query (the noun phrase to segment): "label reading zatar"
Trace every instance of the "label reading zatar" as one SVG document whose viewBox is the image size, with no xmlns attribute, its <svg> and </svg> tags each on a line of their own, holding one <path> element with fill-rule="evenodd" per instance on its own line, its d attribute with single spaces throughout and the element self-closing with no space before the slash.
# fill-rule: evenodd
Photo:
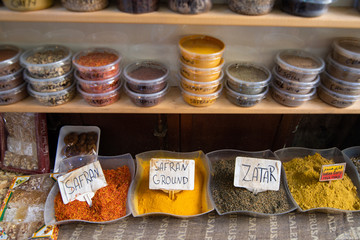
<svg viewBox="0 0 360 240">
<path fill-rule="evenodd" d="M 158 189 L 167 190 L 194 190 L 195 170 L 195 161 L 191 159 L 168 159 L 152 158 L 150 161 L 149 184 L 149 188 L 154 190 Z"/>
<path fill-rule="evenodd" d="M 265 191 L 269 190 L 278 191 L 280 187 L 281 165 L 281 161 L 275 160 L 255 158 L 243 157 L 237 157 L 235 162 L 234 185 L 236 187 L 241 187 L 245 188 L 250 191 L 256 193 Z"/>
</svg>

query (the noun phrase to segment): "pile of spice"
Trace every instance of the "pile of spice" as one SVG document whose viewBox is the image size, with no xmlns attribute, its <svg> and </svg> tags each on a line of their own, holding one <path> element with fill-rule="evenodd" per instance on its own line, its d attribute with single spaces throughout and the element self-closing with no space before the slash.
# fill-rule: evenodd
<svg viewBox="0 0 360 240">
<path fill-rule="evenodd" d="M 322 182 L 319 181 L 322 165 L 334 164 L 335 161 L 324 158 L 318 152 L 313 155 L 310 155 L 303 158 L 295 158 L 288 162 L 283 163 L 286 173 L 289 188 L 297 204 L 304 210 L 315 208 L 333 208 L 347 210 L 360 210 L 360 200 L 356 188 L 347 174 L 345 174 L 342 180 L 335 180 L 330 183 L 326 181 Z"/>
<path fill-rule="evenodd" d="M 169 194 L 161 190 L 149 190 L 149 175 L 150 161 L 143 161 L 141 165 L 143 169 L 141 178 L 136 189 L 135 200 L 135 206 L 139 215 L 147 213 L 165 213 L 183 216 L 189 216 L 203 213 L 207 211 L 208 209 L 206 194 L 206 183 L 205 181 L 206 171 L 203 165 L 197 163 L 201 161 L 197 159 L 195 161 L 195 177 L 194 190 L 184 190 L 175 194 L 173 199 L 169 198 Z"/>
<path fill-rule="evenodd" d="M 261 192 L 256 195 L 244 188 L 236 187 L 234 185 L 235 158 L 223 159 L 213 162 L 212 167 L 213 168 L 211 185 L 211 193 L 217 209 L 219 213 L 223 213 L 237 211 L 247 211 L 270 214 L 286 212 L 292 209 L 291 201 L 287 195 L 284 185 L 283 179 L 281 179 L 279 191 L 269 191 Z"/>
<path fill-rule="evenodd" d="M 126 209 L 127 195 L 131 180 L 131 176 L 129 168 L 125 165 L 116 169 L 104 170 L 103 171 L 108 185 L 96 191 L 95 195 L 92 199 L 92 205 L 90 208 L 85 201 L 83 202 L 77 200 L 64 204 L 62 200 L 60 192 L 58 194 L 55 199 L 55 217 L 57 221 L 76 219 L 77 220 L 85 220 L 95 222 L 99 222 L 108 221 L 120 218 L 126 215 Z"/>
</svg>

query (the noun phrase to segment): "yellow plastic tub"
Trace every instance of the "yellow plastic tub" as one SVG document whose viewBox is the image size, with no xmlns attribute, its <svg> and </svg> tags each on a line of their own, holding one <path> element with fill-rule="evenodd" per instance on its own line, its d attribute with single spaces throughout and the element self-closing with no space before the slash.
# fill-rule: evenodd
<svg viewBox="0 0 360 240">
<path fill-rule="evenodd" d="M 180 39 L 179 44 L 180 51 L 181 55 L 181 60 L 186 64 L 194 67 L 203 68 L 212 68 L 217 66 L 220 64 L 225 47 L 225 44 L 220 40 L 210 36 L 202 35 L 189 35 L 191 36 L 186 36 Z"/>
<path fill-rule="evenodd" d="M 203 82 L 193 81 L 188 79 L 184 77 L 180 74 L 180 83 L 182 88 L 187 91 L 193 93 L 203 95 L 203 94 L 207 94 L 214 93 L 218 88 L 222 81 L 223 77 L 223 72 L 221 72 L 220 77 L 219 77 L 213 81 L 207 82 Z"/>
<path fill-rule="evenodd" d="M 204 107 L 212 105 L 220 96 L 222 91 L 223 86 L 222 83 L 214 93 L 206 94 L 197 94 L 189 92 L 185 90 L 180 86 L 183 98 L 185 102 L 192 106 L 199 107 Z"/>
<path fill-rule="evenodd" d="M 186 64 L 182 61 L 180 59 L 180 71 L 183 77 L 184 77 L 190 80 L 202 82 L 208 82 L 213 81 L 219 78 L 223 67 L 224 65 L 224 59 L 222 58 L 219 65 L 215 67 L 211 68 L 199 68 L 190 66 Z"/>
</svg>

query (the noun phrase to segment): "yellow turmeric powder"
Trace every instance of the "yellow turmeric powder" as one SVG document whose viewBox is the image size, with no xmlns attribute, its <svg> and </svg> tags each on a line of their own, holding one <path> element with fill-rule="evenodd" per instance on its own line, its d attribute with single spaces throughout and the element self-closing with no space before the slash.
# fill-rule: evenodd
<svg viewBox="0 0 360 240">
<path fill-rule="evenodd" d="M 149 190 L 149 175 L 150 161 L 142 161 L 141 164 L 143 170 L 141 175 L 141 179 L 136 190 L 135 199 L 135 207 L 137 204 L 137 211 L 139 215 L 146 213 L 151 213 L 158 212 L 184 216 L 187 215 L 194 215 L 203 213 L 209 210 L 207 205 L 205 176 L 206 172 L 204 166 L 200 164 L 200 160 L 195 159 L 195 177 L 194 190 L 184 190 L 176 194 L 174 199 L 169 199 L 169 194 L 164 192 L 161 190 Z"/>
<path fill-rule="evenodd" d="M 326 181 L 320 183 L 319 179 L 322 165 L 334 164 L 334 160 L 329 160 L 323 157 L 318 153 L 311 156 L 310 155 L 303 158 L 295 158 L 290 161 L 283 164 L 285 170 L 289 188 L 297 204 L 304 210 L 312 208 L 320 208 L 324 207 L 341 209 L 346 210 L 360 210 L 360 200 L 357 194 L 356 188 L 347 174 L 344 175 L 343 179 L 339 180 L 335 180 L 330 183 Z"/>
</svg>

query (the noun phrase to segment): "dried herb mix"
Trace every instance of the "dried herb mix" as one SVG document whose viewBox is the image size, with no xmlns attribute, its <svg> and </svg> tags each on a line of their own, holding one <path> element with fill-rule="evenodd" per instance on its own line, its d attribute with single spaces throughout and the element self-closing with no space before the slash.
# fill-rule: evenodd
<svg viewBox="0 0 360 240">
<path fill-rule="evenodd" d="M 108 0 L 62 0 L 61 2 L 63 6 L 69 10 L 73 11 L 84 12 L 88 12 L 100 10 L 106 8 L 108 4 Z"/>
<path fill-rule="evenodd" d="M 269 191 L 261 192 L 256 195 L 244 188 L 235 187 L 233 184 L 234 179 L 235 159 L 231 158 L 232 159 L 222 159 L 213 163 L 213 168 L 211 188 L 212 196 L 219 212 L 222 213 L 234 211 L 248 211 L 271 214 L 285 212 L 291 209 L 292 207 L 285 190 L 283 180 L 281 180 L 279 191 Z"/>
</svg>

